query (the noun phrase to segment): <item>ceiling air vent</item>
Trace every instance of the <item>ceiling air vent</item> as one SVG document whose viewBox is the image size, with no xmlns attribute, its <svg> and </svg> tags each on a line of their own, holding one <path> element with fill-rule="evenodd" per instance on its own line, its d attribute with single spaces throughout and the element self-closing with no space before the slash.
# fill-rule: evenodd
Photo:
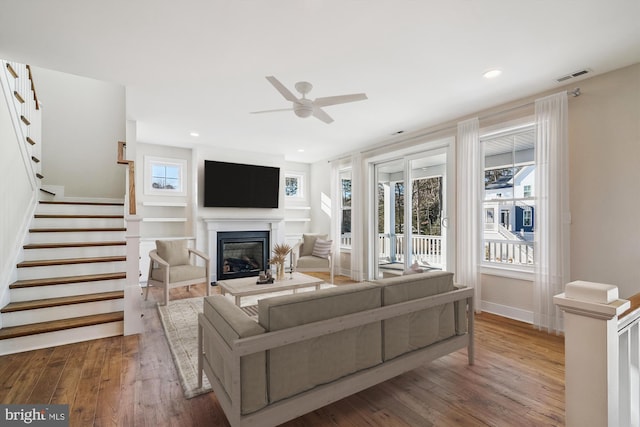
<svg viewBox="0 0 640 427">
<path fill-rule="evenodd" d="M 577 71 L 564 76 L 560 77 L 555 80 L 558 82 L 563 82 L 568 80 L 574 78 L 584 75 L 590 72 L 592 70 L 588 69 L 582 69 L 584 70 Z"/>
</svg>

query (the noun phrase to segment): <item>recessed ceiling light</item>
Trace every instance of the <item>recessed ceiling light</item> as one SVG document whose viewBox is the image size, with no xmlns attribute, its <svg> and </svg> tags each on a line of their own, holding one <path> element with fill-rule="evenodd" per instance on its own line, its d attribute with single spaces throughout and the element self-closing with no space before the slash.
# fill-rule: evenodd
<svg viewBox="0 0 640 427">
<path fill-rule="evenodd" d="M 495 78 L 501 75 L 502 74 L 502 70 L 498 69 L 493 69 L 486 71 L 483 75 L 484 78 L 491 79 Z"/>
<path fill-rule="evenodd" d="M 298 149 L 297 152 L 301 153 L 305 151 L 304 149 Z"/>
<path fill-rule="evenodd" d="M 195 132 L 190 132 L 190 136 L 195 137 L 201 136 L 198 134 L 200 133 Z"/>
</svg>

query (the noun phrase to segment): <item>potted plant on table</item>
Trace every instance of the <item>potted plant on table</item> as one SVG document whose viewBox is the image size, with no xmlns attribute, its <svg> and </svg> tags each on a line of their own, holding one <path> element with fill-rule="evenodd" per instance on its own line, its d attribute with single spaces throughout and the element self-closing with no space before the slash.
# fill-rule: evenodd
<svg viewBox="0 0 640 427">
<path fill-rule="evenodd" d="M 288 244 L 284 243 L 276 243 L 273 248 L 273 257 L 269 261 L 270 264 L 276 264 L 276 280 L 283 280 L 285 276 L 285 271 L 284 264 L 287 256 L 292 249 Z"/>
</svg>

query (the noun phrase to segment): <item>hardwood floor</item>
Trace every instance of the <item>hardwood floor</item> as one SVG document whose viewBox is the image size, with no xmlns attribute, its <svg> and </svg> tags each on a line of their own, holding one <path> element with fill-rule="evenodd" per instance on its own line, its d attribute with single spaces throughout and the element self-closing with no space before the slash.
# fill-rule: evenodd
<svg viewBox="0 0 640 427">
<path fill-rule="evenodd" d="M 465 351 L 456 352 L 388 381 L 284 424 L 288 427 L 357 426 L 545 426 L 564 425 L 564 338 L 536 331 L 530 325 L 484 313 L 476 317 L 476 364 L 468 367 Z M 139 335 L 109 338 L 10 355 L 0 357 L 0 402 L 4 404 L 47 403 L 69 404 L 72 426 L 229 426 L 213 392 L 188 400 L 184 398 L 156 309 L 156 302 L 161 300 L 161 290 L 152 289 L 144 311 L 145 332 Z M 205 295 L 204 284 L 190 289 L 171 289 L 171 299 Z M 343 278 L 336 283 L 349 283 Z"/>
</svg>

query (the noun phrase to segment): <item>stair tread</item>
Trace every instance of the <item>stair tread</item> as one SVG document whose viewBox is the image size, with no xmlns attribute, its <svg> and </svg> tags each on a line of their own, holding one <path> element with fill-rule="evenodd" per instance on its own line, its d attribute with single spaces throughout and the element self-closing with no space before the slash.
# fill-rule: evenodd
<svg viewBox="0 0 640 427">
<path fill-rule="evenodd" d="M 43 266 L 64 265 L 88 263 L 113 262 L 122 261 L 126 261 L 126 256 L 104 256 L 100 257 L 90 257 L 78 258 L 58 259 L 44 260 L 24 261 L 17 264 L 17 268 L 38 267 Z"/>
<path fill-rule="evenodd" d="M 39 204 L 48 204 L 71 205 L 82 205 L 103 206 L 124 206 L 124 202 L 101 202 L 79 201 L 40 201 Z"/>
<path fill-rule="evenodd" d="M 38 334 L 80 327 L 120 321 L 124 320 L 124 311 L 115 312 L 78 317 L 53 321 L 10 327 L 0 329 L 0 339 L 6 339 Z"/>
<path fill-rule="evenodd" d="M 113 232 L 126 231 L 126 228 L 122 227 L 106 227 L 102 228 L 34 228 L 28 230 L 32 233 L 53 232 Z"/>
<path fill-rule="evenodd" d="M 122 246 L 126 245 L 126 241 L 98 241 L 96 242 L 71 242 L 49 243 L 37 243 L 24 245 L 22 249 L 45 249 L 58 248 L 81 247 L 108 246 Z"/>
<path fill-rule="evenodd" d="M 34 279 L 16 281 L 9 286 L 10 289 L 16 289 L 34 287 L 78 283 L 96 281 L 109 280 L 126 279 L 126 272 L 117 272 L 115 273 L 108 273 L 84 275 L 59 277 L 52 278 Z"/>
<path fill-rule="evenodd" d="M 116 299 L 120 299 L 124 297 L 124 291 L 113 291 L 108 292 L 52 298 L 28 301 L 13 302 L 8 304 L 0 310 L 1 313 L 5 313 L 29 310 L 67 305 L 102 301 Z"/>
<path fill-rule="evenodd" d="M 111 215 L 89 214 L 35 214 L 34 217 L 37 218 L 53 218 L 70 219 L 87 218 L 112 219 L 123 219 L 125 215 Z"/>
</svg>

